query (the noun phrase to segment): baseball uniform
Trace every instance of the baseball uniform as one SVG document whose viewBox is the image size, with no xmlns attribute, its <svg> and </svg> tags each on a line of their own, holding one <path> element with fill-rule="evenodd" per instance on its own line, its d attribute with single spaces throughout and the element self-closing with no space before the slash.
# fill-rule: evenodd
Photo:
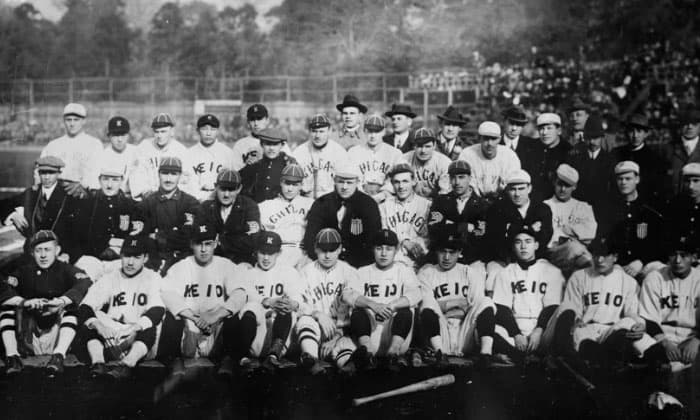
<svg viewBox="0 0 700 420">
<path fill-rule="evenodd" d="M 313 198 L 317 198 L 334 190 L 334 179 L 335 169 L 339 163 L 346 161 L 348 157 L 346 150 L 341 146 L 330 139 L 322 148 L 316 148 L 310 140 L 296 148 L 291 154 L 302 168 L 304 172 L 304 178 L 302 182 L 302 192 L 307 195 Z"/>
<path fill-rule="evenodd" d="M 136 155 L 137 159 L 133 170 L 130 177 L 130 188 L 133 199 L 142 200 L 144 192 L 154 192 L 158 190 L 160 184 L 158 171 L 162 158 L 167 157 L 175 157 L 186 163 L 188 152 L 183 144 L 173 138 L 163 147 L 157 146 L 155 138 L 149 138 L 142 141 L 136 147 Z M 182 188 L 188 183 L 189 171 L 188 167 L 183 167 L 179 184 Z"/>
<path fill-rule="evenodd" d="M 233 165 L 233 153 L 231 149 L 218 141 L 216 141 L 209 146 L 205 146 L 200 142 L 188 149 L 183 160 L 183 173 L 189 173 L 190 175 L 186 185 L 186 191 L 195 197 L 201 202 L 208 199 L 212 198 L 214 192 L 217 173 L 223 169 L 231 169 Z"/>
<path fill-rule="evenodd" d="M 65 135 L 50 141 L 41 151 L 40 157 L 49 156 L 54 156 L 59 158 L 66 164 L 59 176 L 61 179 L 78 182 L 83 186 L 87 188 L 94 184 L 91 178 L 97 173 L 96 165 L 104 147 L 100 140 L 84 132 L 72 137 Z"/>
<path fill-rule="evenodd" d="M 396 164 L 404 162 L 403 155 L 400 150 L 388 144 L 382 142 L 373 149 L 366 144 L 361 144 L 351 147 L 348 152 L 348 158 L 352 165 L 358 166 L 361 176 L 359 184 L 363 190 L 368 183 L 383 185 L 388 184 L 387 175 Z M 388 189 L 392 189 L 389 185 Z"/>
<path fill-rule="evenodd" d="M 246 166 L 256 162 L 261 159 L 263 155 L 260 140 L 252 135 L 250 135 L 237 140 L 232 147 L 232 159 L 233 157 L 232 169 L 239 171 Z M 287 144 L 283 144 L 282 151 L 289 156 L 291 152 Z"/>
<path fill-rule="evenodd" d="M 417 183 L 415 187 L 416 193 L 427 198 L 432 198 L 440 194 L 445 194 L 451 191 L 449 176 L 447 170 L 451 162 L 449 158 L 438 152 L 433 152 L 431 158 L 426 161 L 421 161 L 415 157 L 415 151 L 411 151 L 403 155 L 404 160 L 413 167 Z"/>
<path fill-rule="evenodd" d="M 279 234 L 282 240 L 282 252 L 278 259 L 277 263 L 283 265 L 295 266 L 303 255 L 301 247 L 306 227 L 306 217 L 313 203 L 313 199 L 299 195 L 292 200 L 288 200 L 280 195 L 276 198 L 264 201 L 259 204 L 260 214 L 260 220 L 263 228 L 269 231 L 273 231 Z"/>
<path fill-rule="evenodd" d="M 399 245 L 402 241 L 407 240 L 418 243 L 423 250 L 423 254 L 427 253 L 428 246 L 428 223 L 430 207 L 430 201 L 427 199 L 416 194 L 403 201 L 393 196 L 389 197 L 379 206 L 383 228 L 392 230 L 397 234 L 399 241 Z M 415 266 L 415 262 L 400 246 L 396 256 L 396 261 L 402 262 L 411 267 Z"/>
<path fill-rule="evenodd" d="M 123 178 L 121 190 L 125 192 L 130 192 L 130 177 L 136 165 L 137 155 L 136 146 L 130 144 L 126 144 L 125 149 L 120 152 L 115 151 L 110 144 L 100 152 L 96 159 L 96 163 L 93 167 L 94 173 L 90 176 L 88 186 L 91 189 L 100 189 L 99 176 L 100 169 L 105 167 L 116 168 L 123 168 Z"/>
<path fill-rule="evenodd" d="M 483 196 L 497 194 L 504 190 L 506 177 L 513 172 L 521 169 L 520 161 L 514 151 L 506 146 L 498 145 L 496 155 L 493 159 L 488 159 L 483 155 L 480 143 L 465 148 L 460 155 L 458 160 L 463 160 L 467 162 L 471 169 L 472 186 L 478 194 Z"/>
</svg>

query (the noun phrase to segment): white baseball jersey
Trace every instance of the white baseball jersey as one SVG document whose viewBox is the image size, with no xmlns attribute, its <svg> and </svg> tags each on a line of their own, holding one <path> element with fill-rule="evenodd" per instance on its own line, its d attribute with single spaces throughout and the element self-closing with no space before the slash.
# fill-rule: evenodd
<svg viewBox="0 0 700 420">
<path fill-rule="evenodd" d="M 348 325 L 349 321 L 349 308 L 342 300 L 342 293 L 349 282 L 358 283 L 358 273 L 356 269 L 343 261 L 338 261 L 334 267 L 328 270 L 324 268 L 316 261 L 305 265 L 300 272 L 302 278 L 306 284 L 303 299 L 307 306 L 309 313 L 316 311 L 326 314 L 336 321 L 336 325 L 340 327 Z"/>
<path fill-rule="evenodd" d="M 633 318 L 641 321 L 638 312 L 639 306 L 637 282 L 623 271 L 619 266 L 615 266 L 611 273 L 604 276 L 599 274 L 592 268 L 581 269 L 573 273 L 568 282 L 562 305 L 563 309 L 573 309 L 578 319 L 584 324 L 592 323 L 610 325 L 614 324 L 624 317 Z"/>
<path fill-rule="evenodd" d="M 67 135 L 62 136 L 49 142 L 42 150 L 40 156 L 54 156 L 59 158 L 64 162 L 65 166 L 59 175 L 60 179 L 79 182 L 85 187 L 92 185 L 92 178 L 95 174 L 95 167 L 98 156 L 102 153 L 104 146 L 100 140 L 88 134 L 83 131 L 74 137 L 70 137 Z"/>
<path fill-rule="evenodd" d="M 130 191 L 130 176 L 136 165 L 137 156 L 136 147 L 131 144 L 126 144 L 125 149 L 121 152 L 115 151 L 110 144 L 100 152 L 97 158 L 93 169 L 95 170 L 94 175 L 90 177 L 88 187 L 94 189 L 100 189 L 99 178 L 100 172 L 103 167 L 112 168 L 123 168 L 124 177 L 121 187 L 122 191 Z"/>
<path fill-rule="evenodd" d="M 256 266 L 247 270 L 244 275 L 246 283 L 256 290 L 260 301 L 266 298 L 278 298 L 286 295 L 287 296 L 300 304 L 299 313 L 307 313 L 302 296 L 305 286 L 304 282 L 294 267 L 277 264 L 269 270 L 265 271 Z"/>
<path fill-rule="evenodd" d="M 496 156 L 492 159 L 488 159 L 483 155 L 480 144 L 475 144 L 464 149 L 459 156 L 459 160 L 463 160 L 470 164 L 472 185 L 479 195 L 484 195 L 494 193 L 500 193 L 505 187 L 505 180 L 509 174 L 521 168 L 520 160 L 514 151 L 507 147 L 502 145 L 497 145 L 497 149 Z"/>
<path fill-rule="evenodd" d="M 483 264 L 464 265 L 458 263 L 451 270 L 447 271 L 442 270 L 437 264 L 426 264 L 418 273 L 418 279 L 421 287 L 425 293 L 431 294 L 437 302 L 447 301 L 457 298 L 465 298 L 470 308 L 475 306 L 476 302 L 486 299 L 485 292 L 485 282 L 486 272 Z"/>
<path fill-rule="evenodd" d="M 263 201 L 259 206 L 261 222 L 265 230 L 273 231 L 279 234 L 284 244 L 293 244 L 298 245 L 303 239 L 306 227 L 306 216 L 314 200 L 311 198 L 299 195 L 290 201 L 280 196 L 270 200 Z"/>
<path fill-rule="evenodd" d="M 232 166 L 234 170 L 239 171 L 246 166 L 249 159 L 253 161 L 259 160 L 263 157 L 261 144 L 259 139 L 251 135 L 250 135 L 237 140 L 232 147 L 232 157 L 233 161 Z M 282 152 L 289 156 L 292 152 L 286 143 L 282 146 Z"/>
<path fill-rule="evenodd" d="M 448 194 L 451 190 L 448 169 L 451 162 L 449 158 L 441 153 L 434 151 L 430 159 L 424 162 L 415 157 L 415 151 L 411 151 L 404 154 L 404 159 L 411 165 L 414 170 L 417 183 L 415 189 L 416 193 L 425 197 L 430 197 L 433 193 L 442 194 Z"/>
<path fill-rule="evenodd" d="M 410 303 L 410 307 L 414 307 L 421 302 L 422 296 L 414 270 L 403 264 L 394 264 L 389 268 L 385 270 L 381 270 L 375 264 L 372 264 L 359 268 L 357 280 L 348 281 L 346 292 L 344 292 L 344 301 L 354 307 L 356 301 L 359 296 L 364 296 L 376 302 L 383 304 L 387 304 L 401 297 L 406 297 Z"/>
<path fill-rule="evenodd" d="M 154 138 L 145 139 L 136 146 L 136 165 L 131 175 L 130 185 L 132 197 L 139 197 L 143 192 L 150 191 L 157 191 L 159 187 L 159 176 L 158 171 L 161 159 L 165 157 L 175 157 L 180 159 L 183 164 L 187 161 L 187 156 L 188 152 L 184 145 L 175 139 L 171 139 L 165 147 L 161 148 L 156 145 Z M 183 165 L 182 176 L 178 185 L 185 191 L 187 191 L 186 185 L 189 172 Z"/>
<path fill-rule="evenodd" d="M 688 276 L 684 280 L 674 276 L 669 267 L 667 267 L 660 270 L 650 272 L 644 280 L 640 294 L 640 305 L 639 314 L 643 318 L 656 323 L 666 332 L 668 330 L 684 330 L 684 334 L 677 334 L 677 331 L 670 335 L 682 335 L 689 336 L 696 325 L 696 310 L 700 301 L 700 270 L 693 268 Z"/>
<path fill-rule="evenodd" d="M 493 299 L 494 303 L 511 308 L 515 319 L 522 333 L 526 336 L 530 334 L 535 327 L 540 313 L 545 307 L 561 303 L 564 290 L 565 280 L 560 270 L 545 260 L 541 259 L 526 269 L 522 269 L 517 263 L 512 263 L 496 273 L 494 281 Z"/>
<path fill-rule="evenodd" d="M 302 191 L 313 198 L 317 198 L 334 190 L 334 176 L 336 167 L 340 164 L 346 162 L 348 158 L 346 150 L 341 146 L 332 140 L 328 140 L 327 144 L 321 149 L 315 148 L 310 140 L 296 147 L 292 154 L 304 172 L 304 178 L 302 182 Z"/>
<path fill-rule="evenodd" d="M 543 202 L 551 208 L 553 217 L 552 221 L 553 231 L 552 239 L 548 245 L 550 247 L 558 243 L 560 238 L 574 238 L 583 241 L 591 240 L 595 237 L 597 226 L 592 207 L 588 203 L 572 198 L 565 202 L 560 201 L 555 196 Z"/>
<path fill-rule="evenodd" d="M 161 296 L 168 310 L 175 316 L 185 309 L 190 309 L 196 314 L 206 312 L 220 306 L 227 307 L 227 301 L 231 293 L 238 288 L 246 292 L 249 300 L 256 300 L 258 294 L 251 286 L 242 269 L 226 258 L 215 256 L 207 266 L 200 266 L 192 255 L 175 264 L 169 269 L 167 274 L 161 283 Z"/>
<path fill-rule="evenodd" d="M 143 315 L 149 309 L 155 307 L 164 307 L 160 293 L 162 279 L 157 273 L 145 267 L 141 272 L 133 277 L 126 277 L 120 269 L 109 272 L 102 277 L 99 282 L 94 283 L 89 289 L 85 297 L 81 303 L 91 307 L 95 313 L 102 312 L 112 319 L 126 324 L 137 323 L 144 329 L 150 328 L 153 324 L 149 318 Z"/>
<path fill-rule="evenodd" d="M 185 161 L 183 161 L 183 169 L 186 168 L 190 175 L 186 187 L 188 192 L 200 201 L 211 199 L 215 188 L 216 177 L 221 169 L 231 169 L 233 166 L 233 152 L 229 147 L 216 140 L 211 146 L 205 146 L 200 142 L 186 150 L 187 151 Z"/>
<path fill-rule="evenodd" d="M 383 228 L 390 229 L 396 233 L 400 243 L 406 239 L 420 244 L 425 252 L 427 252 L 428 226 L 430 207 L 431 204 L 429 200 L 416 194 L 402 202 L 393 196 L 390 196 L 383 202 L 379 206 Z M 398 261 L 409 262 L 409 257 L 400 249 L 396 257 Z"/>
<path fill-rule="evenodd" d="M 387 182 L 387 175 L 394 165 L 405 162 L 403 155 L 400 150 L 383 142 L 382 142 L 374 148 L 370 148 L 367 144 L 362 144 L 351 147 L 348 152 L 348 157 L 351 163 L 359 168 L 361 174 L 360 185 L 364 186 L 368 183 L 383 185 Z"/>
</svg>

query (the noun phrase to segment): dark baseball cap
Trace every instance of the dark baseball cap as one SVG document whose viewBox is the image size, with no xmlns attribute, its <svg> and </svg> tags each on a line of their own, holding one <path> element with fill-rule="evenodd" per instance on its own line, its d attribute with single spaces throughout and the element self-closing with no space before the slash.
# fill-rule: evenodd
<svg viewBox="0 0 700 420">
<path fill-rule="evenodd" d="M 116 116 L 111 118 L 108 122 L 108 127 L 107 134 L 110 135 L 120 136 L 121 135 L 128 134 L 130 131 L 130 126 L 129 121 L 125 118 L 120 116 Z"/>
<path fill-rule="evenodd" d="M 196 243 L 200 243 L 205 241 L 212 240 L 216 239 L 217 235 L 216 229 L 211 225 L 205 223 L 195 224 L 193 231 L 192 237 L 192 241 Z"/>
<path fill-rule="evenodd" d="M 261 104 L 254 104 L 248 108 L 247 113 L 247 120 L 251 121 L 252 120 L 259 120 L 265 118 L 269 116 L 267 108 Z"/>
<path fill-rule="evenodd" d="M 134 256 L 146 254 L 147 252 L 146 238 L 142 236 L 135 236 L 126 238 L 123 243 L 121 249 L 121 256 Z"/>
<path fill-rule="evenodd" d="M 371 242 L 373 246 L 380 246 L 384 245 L 393 246 L 398 246 L 398 238 L 395 232 L 388 229 L 382 229 L 376 233 L 373 237 Z"/>
<path fill-rule="evenodd" d="M 280 236 L 276 232 L 268 231 L 262 231 L 258 233 L 256 244 L 256 250 L 261 253 L 266 254 L 272 254 L 276 253 L 280 251 L 282 242 Z"/>
<path fill-rule="evenodd" d="M 206 125 L 208 125 L 214 128 L 219 128 L 220 126 L 220 122 L 218 118 L 212 114 L 205 114 L 200 117 L 197 121 L 197 127 L 198 129 Z"/>
</svg>

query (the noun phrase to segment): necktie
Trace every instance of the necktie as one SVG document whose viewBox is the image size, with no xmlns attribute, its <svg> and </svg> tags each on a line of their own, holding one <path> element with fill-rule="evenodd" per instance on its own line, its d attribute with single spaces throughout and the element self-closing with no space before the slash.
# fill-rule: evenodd
<svg viewBox="0 0 700 420">
<path fill-rule="evenodd" d="M 338 226 L 340 230 L 342 222 L 346 212 L 346 207 L 344 202 L 342 202 L 337 214 Z"/>
<path fill-rule="evenodd" d="M 38 202 L 36 214 L 36 218 L 39 225 L 40 224 L 44 221 L 46 213 L 46 208 L 48 200 L 44 192 L 43 194 L 43 191 L 40 195 Z"/>
</svg>

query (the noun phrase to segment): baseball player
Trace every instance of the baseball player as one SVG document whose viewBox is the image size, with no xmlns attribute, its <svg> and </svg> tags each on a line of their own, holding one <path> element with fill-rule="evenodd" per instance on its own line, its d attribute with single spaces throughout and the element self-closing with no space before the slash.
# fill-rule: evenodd
<svg viewBox="0 0 700 420">
<path fill-rule="evenodd" d="M 415 190 L 418 195 L 428 198 L 433 198 L 439 194 L 447 194 L 450 190 L 449 177 L 447 171 L 450 161 L 448 157 L 436 151 L 436 138 L 432 130 L 425 128 L 419 128 L 414 135 L 414 150 L 404 154 L 404 160 L 410 164 L 414 169 L 416 180 Z"/>
<path fill-rule="evenodd" d="M 367 138 L 367 142 L 351 147 L 348 152 L 348 158 L 351 164 L 358 167 L 360 172 L 360 186 L 363 191 L 380 202 L 386 198 L 386 191 L 391 191 L 387 181 L 387 175 L 393 166 L 404 161 L 403 156 L 400 150 L 382 141 L 385 131 L 385 123 L 383 117 L 373 115 L 366 120 L 364 128 Z"/>
<path fill-rule="evenodd" d="M 357 281 L 349 282 L 343 292 L 343 301 L 351 307 L 350 331 L 358 346 L 353 356 L 353 363 L 359 368 L 372 367 L 375 363 L 375 355 L 387 358 L 386 363 L 390 369 L 397 370 L 408 365 L 404 355 L 407 351 L 413 335 L 413 310 L 421 301 L 422 297 L 418 282 L 413 270 L 405 265 L 393 263 L 398 247 L 398 238 L 392 230 L 383 229 L 373 234 L 372 243 L 375 263 L 359 268 Z"/>
<path fill-rule="evenodd" d="M 442 234 L 437 237 L 433 247 L 437 255 L 437 264 L 426 264 L 417 275 L 423 294 L 420 314 L 421 334 L 429 339 L 429 346 L 435 353 L 435 360 L 438 365 L 445 365 L 445 354 L 460 356 L 478 351 L 486 364 L 492 357 L 495 323 L 495 307 L 491 299 L 485 296 L 485 270 L 483 264 L 465 265 L 458 263 L 462 247 L 461 240 L 454 226 L 441 229 Z"/>
<path fill-rule="evenodd" d="M 367 111 L 367 106 L 361 103 L 358 98 L 353 95 L 349 94 L 343 98 L 343 102 L 336 105 L 336 109 L 341 113 L 343 124 L 334 139 L 337 143 L 347 150 L 357 145 L 365 144 L 367 140 L 366 132 L 362 130 L 362 122 L 363 116 Z"/>
<path fill-rule="evenodd" d="M 255 296 L 255 291 L 251 289 L 238 267 L 228 259 L 214 255 L 217 244 L 217 234 L 213 228 L 205 224 L 197 224 L 191 242 L 192 255 L 173 265 L 161 283 L 161 296 L 167 310 L 163 323 L 158 352 L 159 359 L 167 363 L 171 362 L 174 376 L 185 371 L 182 357 L 214 357 L 218 355 L 215 345 L 222 328 L 223 321 L 228 317 L 239 312 L 250 296 Z"/>
<path fill-rule="evenodd" d="M 130 174 L 134 169 L 137 160 L 136 149 L 134 145 L 128 143 L 130 136 L 130 126 L 129 122 L 126 118 L 119 116 L 114 116 L 108 121 L 107 130 L 107 136 L 109 140 L 109 145 L 103 149 L 97 159 L 97 163 L 93 166 L 98 172 L 89 178 L 89 185 L 90 189 L 99 189 L 99 171 L 105 167 L 109 167 L 120 170 L 123 180 L 120 188 L 126 193 L 130 195 Z"/>
<path fill-rule="evenodd" d="M 289 164 L 282 171 L 280 188 L 281 192 L 277 198 L 260 202 L 260 218 L 263 229 L 278 233 L 282 240 L 282 248 L 278 263 L 294 267 L 303 262 L 303 254 L 301 246 L 306 226 L 306 218 L 314 199 L 300 195 L 301 186 L 304 175 L 302 168 L 296 164 Z"/>
<path fill-rule="evenodd" d="M 395 166 L 389 174 L 395 195 L 388 198 L 379 206 L 383 228 L 391 230 L 397 234 L 400 243 L 396 256 L 395 261 L 404 263 L 410 267 L 420 264 L 428 249 L 428 224 L 430 205 L 430 201 L 414 192 L 416 181 L 414 175 L 414 168 L 405 163 Z"/>
<path fill-rule="evenodd" d="M 153 138 L 143 140 L 136 147 L 137 160 L 130 181 L 131 196 L 136 200 L 140 201 L 157 191 L 160 185 L 159 172 L 160 165 L 165 157 L 178 158 L 180 162 L 187 161 L 188 152 L 185 146 L 174 138 L 174 123 L 170 115 L 166 113 L 160 113 L 155 116 L 151 125 L 154 134 Z M 182 186 L 187 184 L 189 175 L 188 168 L 185 168 L 178 182 Z"/>
<path fill-rule="evenodd" d="M 700 343 L 700 339 L 697 335 L 696 307 L 700 299 L 700 270 L 693 267 L 697 260 L 697 247 L 685 237 L 680 237 L 668 247 L 670 252 L 668 266 L 660 270 L 650 272 L 644 280 L 640 294 L 640 302 L 639 315 L 645 320 L 647 333 L 657 342 L 650 348 L 645 350 L 644 357 L 651 361 L 671 362 L 673 371 L 683 366 L 688 366 L 695 361 Z"/>
<path fill-rule="evenodd" d="M 295 332 L 302 352 L 301 363 L 315 375 L 324 371 L 318 360 L 325 359 L 333 362 L 342 370 L 349 361 L 355 347 L 351 338 L 343 334 L 349 326 L 349 308 L 342 300 L 342 293 L 347 284 L 358 282 L 357 269 L 338 259 L 342 249 L 342 239 L 339 232 L 332 228 L 324 228 L 316 235 L 315 244 L 316 261 L 303 267 L 300 272 L 302 279 L 306 285 L 303 297 L 308 313 L 300 316 L 295 326 Z"/>
<path fill-rule="evenodd" d="M 76 334 L 77 324 L 77 316 L 76 311 L 92 282 L 84 272 L 67 263 L 56 260 L 61 251 L 57 236 L 52 231 L 41 230 L 32 237 L 30 244 L 33 258 L 31 263 L 21 266 L 4 282 L 0 283 L 0 303 L 3 309 L 0 313 L 0 335 L 5 349 L 7 373 L 17 373 L 23 369 L 19 354 L 34 355 L 52 354 L 46 366 L 47 373 L 52 376 L 63 372 L 65 356 Z"/>
<path fill-rule="evenodd" d="M 664 212 L 664 232 L 670 232 L 670 237 L 678 237 L 683 236 L 687 237 L 687 241 L 700 248 L 700 231 L 696 222 L 700 219 L 700 163 L 689 163 L 682 168 L 682 175 L 684 183 L 683 192 L 670 200 Z"/>
<path fill-rule="evenodd" d="M 200 140 L 197 144 L 187 149 L 186 158 L 183 162 L 186 169 L 191 175 L 187 183 L 186 190 L 201 202 L 213 198 L 217 174 L 223 169 L 231 169 L 233 165 L 233 153 L 231 149 L 218 141 L 217 137 L 220 124 L 219 119 L 211 114 L 204 114 L 197 121 L 197 130 Z"/>
<path fill-rule="evenodd" d="M 293 267 L 277 264 L 281 249 L 281 238 L 276 232 L 262 231 L 257 235 L 257 265 L 244 273 L 246 280 L 258 293 L 257 301 L 245 306 L 243 312 L 251 311 L 255 316 L 257 323 L 257 331 L 249 347 L 251 355 L 255 357 L 265 355 L 263 366 L 269 370 L 275 370 L 280 364 L 280 360 L 285 354 L 291 342 L 291 332 L 299 314 L 308 312 L 303 305 L 303 298 L 304 284 L 298 273 Z M 240 363 L 245 368 L 250 368 L 252 360 L 245 356 Z"/>
<path fill-rule="evenodd" d="M 564 290 L 565 280 L 560 270 L 545 260 L 536 258 L 536 250 L 540 245 L 539 234 L 528 225 L 513 225 L 510 229 L 508 235 L 515 261 L 495 274 L 493 293 L 493 300 L 496 306 L 496 323 L 495 352 L 506 355 L 513 360 L 522 360 L 525 354 L 538 351 L 542 345 L 543 336 L 552 316 L 561 302 Z"/>
<path fill-rule="evenodd" d="M 556 173 L 557 177 L 554 181 L 554 196 L 543 202 L 551 208 L 553 218 L 552 222 L 553 232 L 552 237 L 547 246 L 549 261 L 558 267 L 567 275 L 577 269 L 589 266 L 591 262 L 591 257 L 586 248 L 585 244 L 589 243 L 595 237 L 597 226 L 592 207 L 587 203 L 572 198 L 572 194 L 576 188 L 579 177 L 577 170 L 567 164 L 561 164 Z"/>
<path fill-rule="evenodd" d="M 232 147 L 233 159 L 233 169 L 240 172 L 245 166 L 253 164 L 262 158 L 263 154 L 263 150 L 261 146 L 260 140 L 257 136 L 258 133 L 268 128 L 270 124 L 269 114 L 267 108 L 261 104 L 254 104 L 248 108 L 246 113 L 247 123 L 251 133 L 250 135 L 237 140 Z M 284 143 L 282 150 L 285 154 L 290 155 L 290 151 L 288 146 Z"/>
<path fill-rule="evenodd" d="M 573 273 L 569 280 L 556 324 L 552 352 L 560 354 L 605 363 L 612 359 L 624 358 L 626 353 L 631 355 L 636 347 L 638 356 L 649 344 L 651 337 L 645 336 L 645 321 L 639 315 L 638 285 L 635 279 L 626 274 L 620 266 L 615 264 L 617 259 L 617 246 L 604 238 L 596 238 L 589 246 L 589 250 L 593 256 L 593 266 Z"/>
<path fill-rule="evenodd" d="M 65 167 L 61 174 L 60 178 L 64 181 L 62 185 L 70 196 L 83 196 L 88 188 L 95 182 L 91 179 L 96 171 L 93 165 L 97 164 L 97 159 L 103 151 L 103 146 L 100 140 L 83 132 L 87 113 L 83 105 L 75 103 L 70 103 L 65 106 L 63 113 L 63 121 L 66 133 L 65 135 L 51 141 L 42 149 L 40 157 L 51 156 L 57 157 L 65 163 Z"/>
<path fill-rule="evenodd" d="M 258 206 L 251 198 L 240 194 L 242 187 L 240 175 L 234 170 L 224 169 L 218 173 L 215 188 L 215 199 L 206 201 L 199 207 L 196 218 L 203 223 L 212 226 L 218 234 L 218 245 L 215 254 L 227 258 L 238 264 L 244 263 L 255 264 L 254 251 L 254 244 L 255 236 L 260 230 L 260 214 Z"/>
<path fill-rule="evenodd" d="M 163 317 L 165 310 L 160 295 L 161 277 L 155 272 L 144 267 L 147 257 L 146 242 L 144 238 L 133 237 L 127 239 L 121 248 L 121 269 L 108 273 L 89 289 L 78 310 L 78 316 L 82 326 L 78 335 L 81 342 L 85 345 L 91 364 L 90 372 L 93 377 L 109 376 L 118 379 L 128 378 L 131 374 L 131 369 L 146 356 L 156 341 L 156 329 Z M 118 360 L 118 366 L 108 370 L 105 364 L 105 354 Z"/>
<path fill-rule="evenodd" d="M 458 158 L 467 162 L 471 168 L 472 186 L 478 194 L 493 202 L 505 188 L 507 176 L 521 168 L 520 160 L 514 151 L 506 146 L 500 145 L 501 137 L 501 128 L 497 123 L 490 121 L 484 121 L 478 126 L 479 143 L 465 148 Z"/>
<path fill-rule="evenodd" d="M 242 193 L 253 199 L 257 203 L 274 198 L 279 194 L 281 170 L 289 163 L 296 163 L 295 159 L 284 152 L 283 147 L 287 140 L 286 135 L 278 130 L 268 128 L 255 134 L 258 138 L 262 149 L 262 158 L 254 163 L 247 165 L 240 171 L 243 187 Z"/>
<path fill-rule="evenodd" d="M 331 122 L 325 114 L 317 114 L 311 118 L 308 126 L 311 135 L 311 139 L 300 145 L 291 154 L 304 171 L 304 178 L 302 184 L 302 190 L 303 194 L 315 199 L 332 191 L 334 183 L 333 178 L 335 170 L 339 163 L 347 160 L 347 153 L 344 148 L 337 143 L 329 139 L 331 131 Z"/>
</svg>

